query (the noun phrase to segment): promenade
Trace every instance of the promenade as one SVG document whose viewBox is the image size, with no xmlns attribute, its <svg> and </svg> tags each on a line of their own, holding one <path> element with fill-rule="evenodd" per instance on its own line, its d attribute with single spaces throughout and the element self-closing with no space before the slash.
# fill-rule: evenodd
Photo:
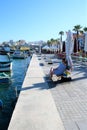
<svg viewBox="0 0 87 130">
<path fill-rule="evenodd" d="M 8 130 L 87 130 L 87 65 L 86 63 L 82 63 L 78 61 L 74 61 L 74 69 L 72 73 L 72 81 L 68 82 L 52 82 L 49 77 L 49 71 L 52 66 L 57 66 L 61 60 L 52 55 L 37 55 L 39 56 L 33 55 L 30 65 L 28 68 L 25 79 L 23 83 L 21 91 L 14 111 L 12 117 L 11 121 L 9 125 Z M 53 61 L 53 64 L 48 64 L 48 60 L 50 57 Z"/>
</svg>

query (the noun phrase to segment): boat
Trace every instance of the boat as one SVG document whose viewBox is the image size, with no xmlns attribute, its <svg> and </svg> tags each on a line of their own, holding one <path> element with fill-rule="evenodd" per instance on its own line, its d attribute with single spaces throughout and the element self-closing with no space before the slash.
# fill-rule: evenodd
<svg viewBox="0 0 87 130">
<path fill-rule="evenodd" d="M 6 72 L 11 71 L 12 67 L 12 61 L 8 53 L 4 52 L 5 51 L 0 51 L 0 72 Z"/>
<path fill-rule="evenodd" d="M 12 58 L 15 59 L 24 59 L 28 57 L 28 55 L 26 53 L 19 50 L 14 50 L 16 51 L 12 54 Z"/>
<path fill-rule="evenodd" d="M 0 72 L 0 83 L 8 83 L 10 78 L 6 73 L 2 72 L 1 74 Z"/>
<path fill-rule="evenodd" d="M 3 102 L 0 98 L 0 110 L 4 109 L 3 108 Z"/>
</svg>

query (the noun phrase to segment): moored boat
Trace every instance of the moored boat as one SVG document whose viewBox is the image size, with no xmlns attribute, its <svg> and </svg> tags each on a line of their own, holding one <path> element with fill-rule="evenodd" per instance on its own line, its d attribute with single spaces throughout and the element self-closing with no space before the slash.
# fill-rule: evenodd
<svg viewBox="0 0 87 130">
<path fill-rule="evenodd" d="M 0 72 L 0 83 L 8 83 L 10 78 L 6 73 L 2 72 L 1 74 Z"/>
<path fill-rule="evenodd" d="M 17 50 L 13 53 L 12 58 L 15 59 L 23 59 L 28 57 L 28 55 L 26 53 L 19 50 Z"/>
<path fill-rule="evenodd" d="M 8 54 L 4 52 L 0 52 L 0 72 L 6 72 L 11 70 L 12 68 L 12 62 L 9 55 Z"/>
</svg>

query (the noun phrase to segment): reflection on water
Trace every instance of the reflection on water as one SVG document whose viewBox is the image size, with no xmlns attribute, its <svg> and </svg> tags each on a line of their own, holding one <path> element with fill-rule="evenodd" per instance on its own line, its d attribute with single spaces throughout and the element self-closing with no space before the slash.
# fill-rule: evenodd
<svg viewBox="0 0 87 130">
<path fill-rule="evenodd" d="M 21 87 L 25 76 L 26 74 L 27 69 L 30 61 L 30 57 L 29 57 L 25 59 L 16 59 L 18 60 L 14 59 L 12 62 L 12 71 L 6 74 L 9 74 L 10 78 L 9 83 L 5 84 L 7 83 L 0 84 L 0 99 L 3 101 L 4 107 L 2 111 L 0 111 L 0 130 L 7 130 L 8 125 L 13 111 L 15 106 L 16 100 L 16 90 L 17 88 L 17 93 L 20 92 Z"/>
</svg>

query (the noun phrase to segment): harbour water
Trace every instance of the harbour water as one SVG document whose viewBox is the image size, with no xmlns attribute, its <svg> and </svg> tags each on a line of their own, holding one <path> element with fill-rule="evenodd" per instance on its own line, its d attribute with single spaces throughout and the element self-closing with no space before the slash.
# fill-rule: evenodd
<svg viewBox="0 0 87 130">
<path fill-rule="evenodd" d="M 0 84 L 0 98 L 3 102 L 3 109 L 4 110 L 0 111 L 0 130 L 7 130 L 12 114 L 16 103 L 17 97 L 19 95 L 20 91 L 24 78 L 26 74 L 26 72 L 30 62 L 30 57 L 29 57 L 25 59 L 13 59 L 12 62 L 12 71 L 8 73 L 10 77 L 10 79 L 9 83 Z"/>
</svg>

